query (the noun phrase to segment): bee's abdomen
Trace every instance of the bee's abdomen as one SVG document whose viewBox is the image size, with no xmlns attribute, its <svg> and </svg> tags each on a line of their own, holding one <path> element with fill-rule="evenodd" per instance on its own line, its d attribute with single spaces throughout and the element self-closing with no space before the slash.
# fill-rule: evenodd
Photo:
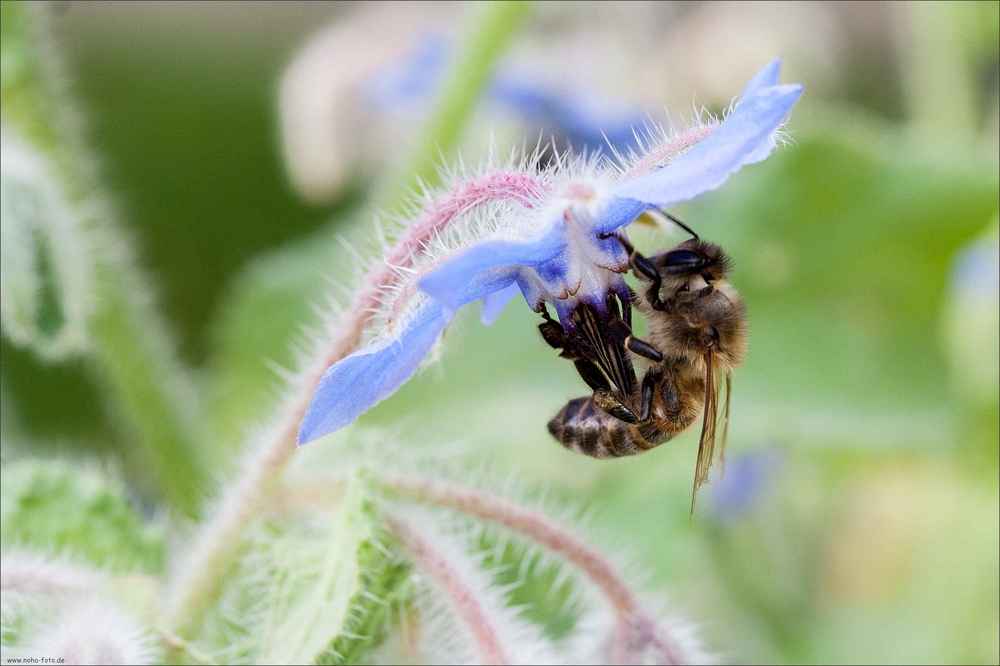
<svg viewBox="0 0 1000 666">
<path fill-rule="evenodd" d="M 600 458 L 619 457 L 633 455 L 650 447 L 646 442 L 642 442 L 645 446 L 638 445 L 633 439 L 641 436 L 633 432 L 629 425 L 606 413 L 595 405 L 592 397 L 583 397 L 570 400 L 548 424 L 548 431 L 568 449 L 591 457 Z"/>
</svg>

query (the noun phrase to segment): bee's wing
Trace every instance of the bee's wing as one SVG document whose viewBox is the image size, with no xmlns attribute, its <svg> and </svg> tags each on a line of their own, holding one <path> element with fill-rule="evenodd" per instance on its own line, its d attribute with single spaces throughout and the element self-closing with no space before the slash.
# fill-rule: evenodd
<svg viewBox="0 0 1000 666">
<path fill-rule="evenodd" d="M 724 461 L 725 449 L 727 442 L 729 421 L 731 390 L 731 373 L 726 373 L 725 378 L 725 394 L 721 418 L 722 424 L 722 432 L 719 444 L 719 450 L 720 476 L 724 469 Z"/>
<path fill-rule="evenodd" d="M 595 355 L 593 359 L 621 392 L 625 396 L 631 396 L 637 383 L 637 377 L 630 358 L 622 344 L 613 339 L 611 335 L 606 332 L 594 310 L 589 307 L 578 307 L 577 312 L 576 322 L 580 331 Z"/>
<path fill-rule="evenodd" d="M 704 357 L 706 369 L 705 384 L 705 394 L 703 412 L 703 422 L 698 452 L 692 497 L 691 513 L 693 517 L 697 493 L 701 485 L 708 481 L 710 468 L 712 463 L 715 445 L 718 413 L 719 384 L 715 376 L 714 359 L 714 350 L 710 347 Z M 726 410 L 728 413 L 728 388 L 727 390 Z"/>
</svg>

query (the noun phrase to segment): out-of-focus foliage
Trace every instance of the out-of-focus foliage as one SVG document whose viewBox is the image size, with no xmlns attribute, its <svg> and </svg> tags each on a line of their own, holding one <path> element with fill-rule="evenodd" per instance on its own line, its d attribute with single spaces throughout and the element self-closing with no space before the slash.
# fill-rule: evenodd
<svg viewBox="0 0 1000 666">
<path fill-rule="evenodd" d="M 87 242 L 79 227 L 79 218 L 53 184 L 51 170 L 44 157 L 32 150 L 17 136 L 6 134 L 3 139 L 2 184 L 0 191 L 0 206 L 2 210 L 0 284 L 3 300 L 1 310 L 4 330 L 15 344 L 28 345 L 44 359 L 59 359 L 82 350 L 87 344 L 86 318 L 92 306 L 91 280 Z"/>
<path fill-rule="evenodd" d="M 165 548 L 164 525 L 149 524 L 136 513 L 121 487 L 109 481 L 96 471 L 67 462 L 26 460 L 3 465 L 0 489 L 0 530 L 5 548 L 48 549 L 120 572 L 160 573 L 164 568 Z"/>
<path fill-rule="evenodd" d="M 603 462 L 572 456 L 546 435 L 545 422 L 586 387 L 534 332 L 539 319 L 517 302 L 489 329 L 468 318 L 449 332 L 441 369 L 426 371 L 359 422 L 402 443 L 414 458 L 449 457 L 454 450 L 489 462 L 497 476 L 512 470 L 564 501 L 593 506 L 596 532 L 627 547 L 688 618 L 704 626 L 708 650 L 734 660 L 757 662 L 994 662 L 1000 658 L 997 323 L 998 100 L 997 3 L 796 5 L 783 24 L 771 8 L 693 3 L 647 11 L 639 22 L 664 41 L 661 49 L 622 30 L 608 7 L 550 7 L 539 10 L 525 38 L 550 70 L 574 61 L 562 23 L 603 35 L 594 79 L 621 99 L 658 71 L 673 95 L 728 90 L 762 62 L 743 62 L 783 53 L 790 80 L 804 80 L 807 92 L 791 121 L 792 144 L 676 213 L 706 238 L 722 244 L 736 260 L 735 282 L 749 308 L 751 343 L 747 363 L 735 376 L 726 474 L 710 483 L 693 521 L 686 516 L 697 436 L 692 432 L 638 459 Z M 344 19 L 341 7 L 207 6 L 197 9 L 66 4 L 52 24 L 87 118 L 87 130 L 158 293 L 207 415 L 200 453 L 226 472 L 245 431 L 273 406 L 281 375 L 335 288 L 354 277 L 353 245 L 366 251 L 371 232 L 373 183 L 356 176 L 339 199 L 324 207 L 305 205 L 286 183 L 278 141 L 275 86 L 297 47 L 320 22 Z M 49 547 L 121 571 L 161 572 L 164 537 L 154 507 L 205 487 L 189 479 L 167 489 L 152 482 L 121 404 L 104 398 L 106 382 L 79 361 L 52 366 L 16 345 L 16 334 L 4 333 L 2 546 Z M 303 603 L 308 594 L 266 599 L 283 584 L 303 586 L 355 610 L 361 627 L 379 609 L 334 586 L 312 586 L 350 559 L 324 560 L 334 523 L 367 514 L 363 496 L 357 509 L 317 523 L 286 525 L 267 516 L 199 643 L 233 659 L 254 659 L 263 638 L 232 619 L 244 612 L 293 616 L 264 603 Z M 404 575 L 374 547 L 370 523 L 342 525 L 355 536 L 336 545 L 353 551 L 384 599 Z M 514 592 L 560 637 L 570 621 L 548 575 L 529 568 L 528 581 Z M 65 450 L 124 461 L 127 493 L 76 463 L 20 463 L 16 458 Z M 332 466 L 364 437 L 335 437 L 301 453 L 299 466 Z M 7 83 L 24 64 L 3 3 L 4 123 L 11 112 Z M 107 360 L 126 386 L 150 373 L 124 355 Z M 649 252 L 680 239 L 652 230 L 635 230 L 638 245 Z M 466 148 L 488 143 L 490 111 L 468 133 Z M 4 212 L 4 309 L 8 302 L 8 272 L 22 267 L 10 252 Z M 389 121 L 397 138 L 411 121 L 373 116 L 360 137 Z M 148 393 L 137 394 L 135 414 L 165 414 Z M 350 635 L 371 635 L 351 627 L 332 648 L 351 655 Z M 493 563 L 521 566 L 518 553 L 492 553 Z M 344 623 L 331 604 L 330 637 Z M 823 38 L 806 45 L 801 35 L 823 28 Z M 621 65 L 640 60 L 645 74 Z M 707 100 L 719 112 L 729 100 Z M 369 142 L 385 151 L 381 134 Z"/>
<path fill-rule="evenodd" d="M 216 611 L 207 619 L 197 636 L 225 661 L 264 663 L 315 663 L 334 664 L 355 663 L 366 654 L 373 640 L 384 638 L 383 620 L 405 584 L 408 568 L 388 553 L 384 531 L 380 528 L 371 483 L 364 474 L 356 474 L 344 490 L 343 504 L 325 520 L 317 519 L 263 528 L 253 539 L 251 550 L 225 591 Z"/>
<path fill-rule="evenodd" d="M 91 337 L 89 379 L 100 386 L 99 395 L 113 415 L 109 420 L 133 445 L 124 459 L 144 469 L 143 483 L 153 492 L 192 515 L 208 471 L 201 466 L 201 452 L 197 446 L 200 408 L 190 381 L 175 359 L 173 343 L 153 306 L 143 275 L 139 271 L 93 160 L 59 60 L 49 39 L 49 5 L 9 2 L 2 5 L 3 58 L 2 77 L 3 100 L 1 106 L 6 133 L 4 177 L 4 228 L 30 228 L 18 236 L 36 239 L 34 267 L 39 278 L 38 342 L 32 345 L 48 357 L 54 354 L 51 329 L 69 331 L 70 339 Z M 51 423 L 59 413 L 44 410 L 42 419 Z M 12 310 L 9 298 L 2 309 Z M 24 271 L 17 271 L 22 284 Z"/>
</svg>

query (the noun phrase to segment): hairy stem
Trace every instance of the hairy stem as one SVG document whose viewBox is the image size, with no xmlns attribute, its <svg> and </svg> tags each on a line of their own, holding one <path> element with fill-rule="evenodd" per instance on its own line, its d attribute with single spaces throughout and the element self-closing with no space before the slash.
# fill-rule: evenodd
<svg viewBox="0 0 1000 666">
<path fill-rule="evenodd" d="M 328 367 L 350 354 L 359 344 L 381 295 L 394 286 L 399 274 L 392 266 L 409 266 L 431 238 L 442 231 L 461 214 L 476 206 L 500 199 L 517 199 L 530 206 L 531 197 L 541 192 L 542 184 L 527 175 L 499 172 L 460 185 L 427 210 L 405 233 L 383 261 L 373 268 L 324 350 L 296 384 L 298 388 L 279 410 L 279 418 L 251 445 L 241 473 L 236 480 L 227 486 L 217 501 L 216 509 L 201 527 L 181 575 L 174 587 L 170 609 L 171 624 L 180 630 L 194 623 L 215 598 L 222 581 L 241 549 L 241 536 L 258 515 L 294 451 L 297 431 L 316 387 Z"/>
<path fill-rule="evenodd" d="M 144 479 L 177 510 L 194 516 L 207 476 L 201 451 L 203 421 L 192 382 L 177 359 L 165 326 L 151 303 L 130 248 L 103 187 L 75 113 L 62 66 L 47 29 L 49 10 L 47 3 L 4 3 L 2 13 L 3 49 L 2 109 L 4 122 L 13 124 L 31 145 L 52 162 L 58 186 L 82 220 L 93 278 L 95 308 L 88 325 L 93 350 L 90 367 L 110 395 L 108 410 L 131 442 L 135 441 Z"/>
<path fill-rule="evenodd" d="M 3 557 L 0 561 L 0 589 L 4 592 L 37 593 L 46 594 L 95 590 L 107 584 L 109 578 L 103 573 L 60 558 L 55 558 L 35 552 L 15 550 L 8 550 L 3 553 Z"/>
<path fill-rule="evenodd" d="M 510 664 L 503 645 L 485 610 L 480 602 L 474 589 L 442 552 L 437 549 L 408 524 L 393 516 L 384 516 L 385 520 L 393 534 L 400 542 L 413 562 L 437 587 L 454 607 L 457 616 L 469 629 L 483 664 Z"/>
<path fill-rule="evenodd" d="M 386 257 L 369 272 L 365 283 L 323 349 L 302 374 L 291 395 L 278 410 L 272 426 L 247 446 L 247 457 L 236 479 L 222 489 L 213 512 L 197 531 L 192 548 L 174 584 L 168 605 L 168 625 L 181 633 L 196 627 L 214 600 L 240 552 L 245 531 L 259 515 L 277 485 L 277 481 L 295 450 L 296 434 L 314 391 L 327 368 L 353 352 L 372 318 L 371 312 L 381 295 L 398 279 L 393 266 L 407 266 L 431 238 L 472 206 L 481 205 L 496 198 L 513 197 L 526 200 L 541 186 L 515 173 L 495 181 L 465 183 L 431 207 L 412 225 Z M 425 132 L 421 146 L 439 146 L 443 150 L 452 146 L 472 111 L 472 103 L 492 69 L 492 65 L 514 33 L 525 10 L 522 3 L 486 3 L 469 34 L 476 36 L 492 35 L 481 44 L 469 46 L 459 62 L 447 91 Z M 425 172 L 433 159 L 419 151 L 410 162 L 409 171 Z M 460 104 L 451 99 L 452 94 L 461 97 Z M 491 187 L 496 182 L 506 183 L 506 187 Z"/>
<path fill-rule="evenodd" d="M 660 636 L 654 619 L 645 612 L 631 587 L 606 557 L 560 524 L 536 511 L 520 506 L 509 500 L 480 490 L 464 487 L 444 481 L 422 478 L 386 476 L 377 481 L 388 494 L 407 500 L 439 506 L 495 523 L 520 534 L 558 554 L 581 570 L 593 584 L 599 588 L 615 610 L 618 626 L 614 634 L 613 655 L 616 663 L 630 663 L 648 647 L 653 647 L 666 663 L 677 664 L 685 662 L 681 648 L 668 637 Z"/>
</svg>

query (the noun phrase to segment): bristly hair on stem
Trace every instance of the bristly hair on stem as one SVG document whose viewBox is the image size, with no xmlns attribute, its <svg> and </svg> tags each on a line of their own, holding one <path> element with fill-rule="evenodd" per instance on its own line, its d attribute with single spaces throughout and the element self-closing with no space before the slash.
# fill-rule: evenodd
<svg viewBox="0 0 1000 666">
<path fill-rule="evenodd" d="M 442 509 L 464 517 L 479 526 L 495 525 L 508 534 L 518 536 L 539 548 L 543 558 L 560 566 L 568 565 L 580 573 L 600 594 L 612 613 L 605 621 L 601 613 L 586 612 L 576 633 L 577 652 L 591 660 L 599 653 L 610 663 L 621 664 L 641 662 L 662 664 L 707 663 L 712 661 L 703 650 L 693 628 L 684 621 L 658 611 L 659 605 L 643 598 L 625 574 L 620 559 L 606 555 L 567 526 L 565 520 L 552 517 L 551 512 L 534 507 L 535 502 L 516 501 L 507 496 L 512 492 L 519 497 L 522 493 L 509 489 L 500 494 L 419 473 L 396 474 L 384 471 L 374 477 L 374 482 L 390 499 Z M 284 485 L 282 504 L 292 510 L 326 511 L 329 504 L 337 501 L 345 480 L 338 476 L 297 474 Z"/>
<path fill-rule="evenodd" d="M 473 580 L 477 576 L 472 567 L 461 567 L 454 556 L 457 549 L 450 549 L 447 555 L 442 548 L 442 539 L 436 535 L 432 542 L 428 537 L 429 530 L 424 526 L 418 531 L 415 527 L 399 517 L 386 515 L 384 519 L 394 537 L 399 541 L 407 556 L 452 609 L 455 616 L 469 635 L 479 662 L 486 664 L 512 664 L 509 651 L 512 646 L 504 640 L 495 622 L 495 614 L 488 609 L 481 592 L 489 586 Z"/>
<path fill-rule="evenodd" d="M 369 271 L 367 287 L 360 289 L 351 309 L 341 316 L 331 315 L 328 328 L 333 334 L 301 364 L 302 372 L 289 381 L 289 394 L 276 411 L 269 424 L 259 429 L 247 443 L 242 465 L 231 482 L 225 484 L 195 535 L 192 547 L 179 567 L 167 601 L 169 624 L 181 631 L 196 624 L 218 593 L 223 579 L 232 569 L 248 527 L 255 521 L 295 449 L 296 435 L 312 394 L 327 367 L 348 355 L 359 343 L 372 318 L 372 312 L 394 280 L 390 263 L 382 261 Z M 494 64 L 517 31 L 530 7 L 527 3 L 485 3 L 476 14 L 470 35 L 490 34 L 487 40 L 470 39 L 451 79 L 442 92 L 440 107 L 429 123 L 422 143 L 444 149 L 455 140 L 471 115 L 477 91 L 484 85 Z M 431 234 L 439 233 L 452 219 L 445 208 L 438 217 L 431 219 L 411 236 L 397 243 L 398 253 L 391 255 L 402 262 L 420 252 Z M 433 154 L 415 153 L 403 172 L 407 183 L 413 174 L 425 173 Z M 397 205 L 399 193 L 392 193 L 387 204 L 390 209 Z M 464 207 L 474 203 L 466 199 Z"/>
<path fill-rule="evenodd" d="M 541 513 L 491 493 L 430 478 L 385 476 L 378 481 L 386 492 L 399 498 L 441 507 L 497 524 L 528 539 L 560 556 L 586 576 L 601 592 L 614 609 L 617 627 L 612 638 L 612 657 L 615 663 L 630 663 L 643 655 L 658 655 L 658 663 L 677 664 L 703 660 L 703 652 L 686 635 L 676 642 L 673 636 L 662 632 L 658 622 L 648 614 L 634 591 L 612 562 L 593 547 L 564 526 Z"/>
</svg>

